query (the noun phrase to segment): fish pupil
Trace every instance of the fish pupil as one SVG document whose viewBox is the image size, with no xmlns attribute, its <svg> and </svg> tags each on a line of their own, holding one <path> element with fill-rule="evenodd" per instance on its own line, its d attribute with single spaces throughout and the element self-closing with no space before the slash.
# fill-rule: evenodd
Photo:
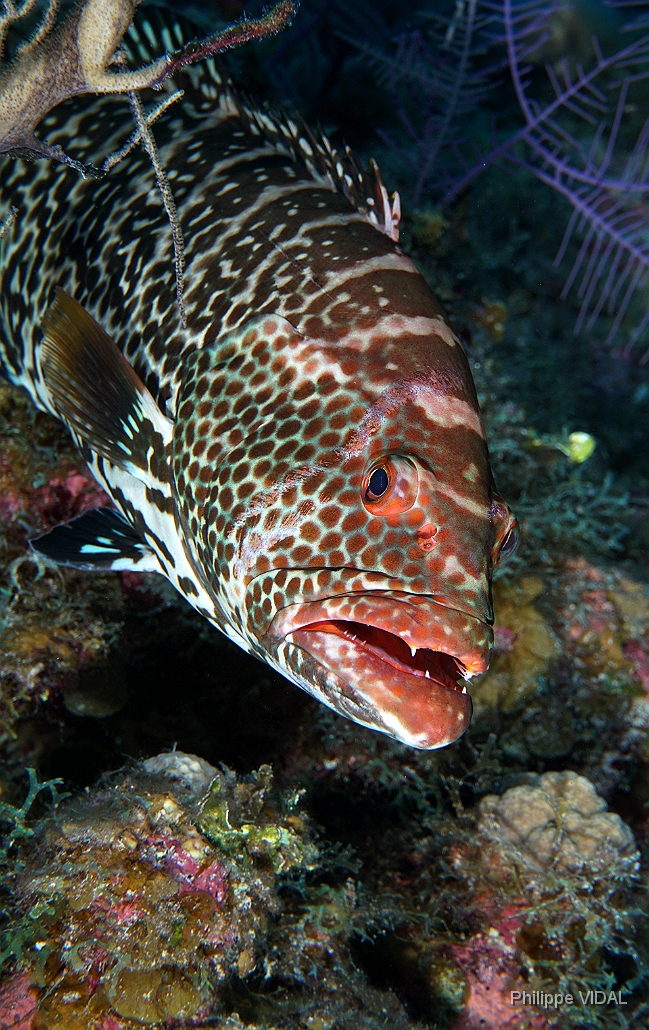
<svg viewBox="0 0 649 1030">
<path fill-rule="evenodd" d="M 389 484 L 389 479 L 388 474 L 385 468 L 379 467 L 373 471 L 369 479 L 366 494 L 367 500 L 374 500 L 379 498 L 384 495 L 388 488 Z"/>
</svg>

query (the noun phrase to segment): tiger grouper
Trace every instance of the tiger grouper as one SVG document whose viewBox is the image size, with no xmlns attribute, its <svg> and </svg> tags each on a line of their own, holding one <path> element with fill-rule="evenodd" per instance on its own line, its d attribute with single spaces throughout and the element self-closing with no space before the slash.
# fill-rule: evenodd
<svg viewBox="0 0 649 1030">
<path fill-rule="evenodd" d="M 298 119 L 260 109 L 238 95 L 210 60 L 173 78 L 186 95 L 156 123 L 156 134 L 185 237 L 184 324 L 177 301 L 172 232 L 146 152 L 136 149 L 101 180 L 85 180 L 63 163 L 1 159 L 2 211 L 12 204 L 17 217 L 0 242 L 0 351 L 7 376 L 31 395 L 35 404 L 61 418 L 115 507 L 90 511 L 32 543 L 39 554 L 76 568 L 154 571 L 165 575 L 198 611 L 229 637 L 337 712 L 416 748 L 432 749 L 452 742 L 466 730 L 472 713 L 467 681 L 488 668 L 492 639 L 491 570 L 514 546 L 517 522 L 494 490 L 477 397 L 467 359 L 424 278 L 398 245 L 399 197 L 389 198 L 375 164 L 364 173 L 350 152 L 339 153 Z M 125 99 L 104 98 L 62 104 L 40 125 L 50 141 L 97 161 L 119 148 L 130 130 Z M 185 38 L 178 21 L 156 30 L 140 11 L 126 41 L 135 58 L 151 59 L 150 41 L 159 36 L 168 49 Z"/>
</svg>

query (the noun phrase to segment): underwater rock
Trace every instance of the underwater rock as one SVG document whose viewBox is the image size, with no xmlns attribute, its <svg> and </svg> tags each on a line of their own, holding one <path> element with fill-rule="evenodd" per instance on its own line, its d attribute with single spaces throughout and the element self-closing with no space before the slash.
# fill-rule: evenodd
<svg viewBox="0 0 649 1030">
<path fill-rule="evenodd" d="M 5 605 L 0 624 L 0 744 L 15 735 L 19 720 L 30 715 L 46 701 L 69 693 L 71 710 L 77 710 L 85 703 L 79 695 L 85 695 L 87 707 L 93 707 L 92 695 L 97 693 L 91 682 L 95 669 L 107 660 L 122 628 L 125 602 L 117 575 L 100 575 L 92 579 L 74 570 L 60 570 L 44 565 L 28 553 L 12 562 L 0 579 L 0 599 L 4 592 Z M 121 704 L 116 687 L 112 683 L 104 688 L 103 711 L 91 714 L 106 714 L 107 694 L 111 695 L 110 707 L 114 712 Z"/>
<path fill-rule="evenodd" d="M 345 909 L 357 936 L 356 961 L 377 983 L 388 984 L 428 1026 L 458 1030 L 524 1030 L 608 1025 L 617 1002 L 599 1008 L 588 1001 L 588 991 L 613 991 L 627 1003 L 624 1014 L 641 1013 L 646 982 L 643 963 L 641 930 L 648 906 L 639 873 L 639 854 L 632 833 L 617 814 L 610 812 L 589 781 L 573 772 L 527 775 L 525 783 L 484 799 L 473 809 L 454 816 L 428 809 L 398 823 L 393 806 L 392 826 L 384 825 L 374 841 L 375 857 L 368 853 L 353 904 Z M 549 1011 L 538 1002 L 539 991 L 573 996 L 573 1005 Z M 515 991 L 527 992 L 528 1004 L 511 1000 Z"/>
<path fill-rule="evenodd" d="M 92 665 L 84 672 L 64 685 L 62 691 L 65 708 L 74 715 L 96 718 L 105 718 L 121 710 L 128 701 L 128 693 L 115 662 L 103 661 Z"/>
<path fill-rule="evenodd" d="M 493 1030 L 592 1025 L 597 1012 L 587 1004 L 588 990 L 623 991 L 632 1010 L 633 977 L 637 973 L 635 944 L 641 895 L 634 897 L 633 888 L 639 879 L 639 854 L 631 832 L 616 813 L 610 813 L 588 780 L 569 771 L 530 778 L 528 783 L 482 799 L 475 813 L 456 826 L 438 824 L 432 867 L 419 885 L 421 896 L 430 890 L 428 925 L 437 929 L 412 933 L 420 969 L 428 979 L 432 998 L 444 997 L 441 971 L 446 970 L 446 981 L 463 984 L 463 995 L 446 991 L 445 998 L 453 1030 Z M 516 991 L 573 994 L 574 1004 L 549 1013 L 541 1004 L 515 1004 L 511 994 Z M 443 870 L 450 867 L 456 882 L 451 882 Z"/>
<path fill-rule="evenodd" d="M 368 925 L 369 909 L 358 902 L 356 882 L 347 875 L 341 880 L 336 861 L 349 873 L 350 859 L 329 859 L 313 845 L 308 820 L 296 810 L 301 791 L 277 794 L 268 765 L 243 778 L 225 769 L 218 770 L 200 757 L 176 751 L 155 756 L 79 797 L 62 802 L 53 814 L 33 824 L 34 835 L 9 856 L 9 918 L 0 935 L 0 1030 L 135 1030 L 139 1028 L 244 1030 L 421 1030 L 392 992 L 372 984 L 355 963 L 350 948 L 351 937 Z M 31 777 L 33 796 L 42 789 Z"/>
<path fill-rule="evenodd" d="M 26 1013 L 32 998 L 31 1030 L 42 1028 L 125 1030 L 137 1024 L 154 1027 L 210 1017 L 223 1009 L 223 991 L 234 975 L 244 980 L 257 966 L 269 919 L 279 911 L 275 882 L 277 872 L 312 866 L 316 855 L 304 819 L 276 807 L 271 796 L 271 771 L 264 766 L 244 782 L 228 771 L 217 771 L 197 757 L 177 754 L 159 757 L 80 798 L 63 802 L 55 813 L 39 823 L 14 872 L 14 901 L 18 909 L 3 935 L 4 959 L 13 954 L 16 970 L 0 999 L 0 1027 L 8 1027 L 8 1012 Z"/>
<path fill-rule="evenodd" d="M 584 676 L 601 683 L 634 682 L 644 689 L 637 694 L 649 691 L 649 678 L 647 674 L 649 659 L 649 592 L 645 585 L 634 581 L 616 570 L 603 570 L 581 558 L 567 562 L 561 585 L 564 595 L 559 612 L 563 634 L 568 642 L 576 669 Z"/>
<path fill-rule="evenodd" d="M 542 772 L 546 764 L 570 757 L 570 765 L 585 772 L 608 797 L 633 763 L 644 779 L 649 749 L 649 592 L 645 584 L 637 582 L 614 568 L 601 568 L 583 558 L 568 560 L 560 569 L 495 584 L 495 653 L 489 672 L 473 681 L 474 721 L 471 733 L 480 740 L 489 732 L 497 734 L 497 745 L 508 765 Z"/>
<path fill-rule="evenodd" d="M 144 771 L 151 776 L 163 776 L 188 790 L 197 797 L 201 796 L 204 791 L 210 787 L 218 776 L 217 770 L 201 757 L 177 751 L 166 752 L 145 760 L 142 764 Z"/>
</svg>

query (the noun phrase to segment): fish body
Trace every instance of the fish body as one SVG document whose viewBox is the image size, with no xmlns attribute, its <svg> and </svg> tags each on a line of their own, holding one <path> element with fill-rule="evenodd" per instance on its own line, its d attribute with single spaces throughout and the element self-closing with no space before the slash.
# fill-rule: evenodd
<svg viewBox="0 0 649 1030">
<path fill-rule="evenodd" d="M 1 198 L 18 212 L 0 244 L 0 349 L 7 374 L 43 408 L 62 418 L 117 509 L 88 514 L 34 543 L 41 553 L 78 567 L 153 570 L 163 574 L 220 630 L 338 712 L 417 748 L 433 748 L 455 740 L 470 724 L 471 704 L 465 683 L 487 669 L 492 642 L 491 571 L 513 540 L 515 520 L 493 488 L 480 412 L 467 359 L 423 278 L 398 246 L 398 202 L 389 198 L 375 167 L 363 175 L 351 155 L 338 156 L 325 139 L 285 116 L 275 117 L 236 97 L 210 61 L 184 79 L 185 97 L 155 128 L 185 237 L 185 324 L 176 301 L 173 237 L 147 156 L 136 150 L 102 181 L 84 181 L 65 165 L 4 161 Z M 103 98 L 88 107 L 56 111 L 43 123 L 51 141 L 103 156 L 120 147 L 128 130 L 125 108 Z M 142 20 L 130 33 L 132 48 L 144 35 Z"/>
</svg>

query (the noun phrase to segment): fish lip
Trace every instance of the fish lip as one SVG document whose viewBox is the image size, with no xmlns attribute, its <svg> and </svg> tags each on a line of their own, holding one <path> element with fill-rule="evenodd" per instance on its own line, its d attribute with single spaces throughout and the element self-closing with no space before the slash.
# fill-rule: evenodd
<svg viewBox="0 0 649 1030">
<path fill-rule="evenodd" d="M 426 679 L 445 689 L 466 694 L 466 686 L 457 682 L 460 677 L 467 682 L 471 676 L 459 660 L 448 652 L 423 648 L 416 649 L 415 654 L 411 656 L 411 662 L 403 653 L 409 649 L 401 637 L 386 630 L 355 622 L 340 620 L 330 620 L 302 625 L 296 633 L 328 633 L 338 635 L 357 645 L 360 650 L 370 652 L 403 674 Z M 401 656 L 394 653 L 397 649 L 402 651 Z M 418 660 L 419 667 L 413 663 Z"/>
<path fill-rule="evenodd" d="M 395 656 L 379 647 L 389 636 L 403 648 L 401 639 L 384 631 L 369 631 L 369 640 L 358 638 L 350 632 L 357 624 L 350 623 L 316 622 L 297 627 L 286 639 L 304 673 L 310 664 L 312 678 L 320 687 L 323 699 L 335 709 L 365 725 L 388 734 L 402 743 L 418 749 L 431 750 L 453 743 L 469 727 L 472 711 L 472 700 L 465 687 L 461 687 L 449 673 L 460 671 L 456 660 L 440 652 L 428 652 L 428 661 L 433 673 L 428 677 L 420 671 L 394 660 Z M 445 659 L 446 669 L 439 666 L 440 657 Z"/>
<path fill-rule="evenodd" d="M 279 610 L 273 618 L 264 636 L 267 641 L 276 645 L 299 630 L 320 622 L 357 623 L 393 634 L 411 648 L 426 650 L 447 655 L 458 663 L 460 674 L 467 681 L 476 675 L 487 671 L 493 643 L 493 631 L 491 625 L 478 617 L 445 605 L 429 595 L 413 595 L 388 591 L 366 591 L 337 595 L 316 601 L 297 602 Z M 458 647 L 458 642 L 473 637 L 473 644 L 467 648 Z"/>
</svg>

